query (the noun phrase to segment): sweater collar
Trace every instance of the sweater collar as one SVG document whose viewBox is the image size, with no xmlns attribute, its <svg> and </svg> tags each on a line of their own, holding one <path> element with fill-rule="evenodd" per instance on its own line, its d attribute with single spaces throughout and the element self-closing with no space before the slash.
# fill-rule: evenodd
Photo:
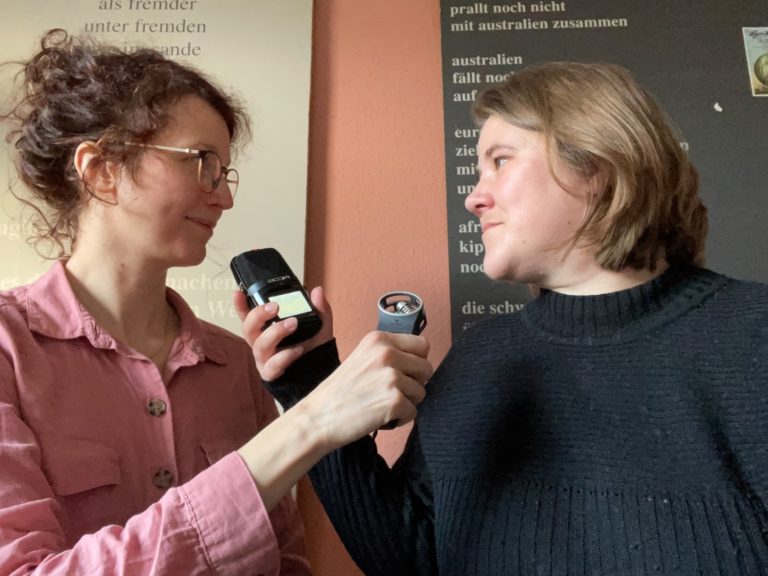
<svg viewBox="0 0 768 576">
<path fill-rule="evenodd" d="M 545 290 L 523 310 L 522 314 L 527 322 L 553 335 L 568 338 L 613 338 L 656 322 L 669 319 L 697 305 L 727 282 L 727 278 L 707 270 L 687 265 L 673 265 L 660 275 L 645 283 L 629 289 L 599 295 L 573 296 Z"/>
</svg>

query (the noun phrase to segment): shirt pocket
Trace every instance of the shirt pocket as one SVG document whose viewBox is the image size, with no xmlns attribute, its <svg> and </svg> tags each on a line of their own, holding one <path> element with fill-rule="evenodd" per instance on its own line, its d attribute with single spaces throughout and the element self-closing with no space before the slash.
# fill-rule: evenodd
<svg viewBox="0 0 768 576">
<path fill-rule="evenodd" d="M 60 496 L 71 496 L 104 487 L 119 485 L 122 480 L 119 455 L 114 448 L 86 440 L 69 440 L 49 446 L 45 459 L 46 472 L 54 492 Z"/>
</svg>

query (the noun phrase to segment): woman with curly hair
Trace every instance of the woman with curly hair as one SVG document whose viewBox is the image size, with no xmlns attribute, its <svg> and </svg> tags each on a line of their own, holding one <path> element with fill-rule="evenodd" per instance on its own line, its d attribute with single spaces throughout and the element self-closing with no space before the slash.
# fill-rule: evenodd
<svg viewBox="0 0 768 576">
<path fill-rule="evenodd" d="M 0 294 L 0 574 L 308 574 L 300 522 L 289 489 L 323 455 L 395 418 L 407 422 L 423 394 L 422 384 L 431 373 L 425 340 L 412 335 L 372 336 L 362 342 L 345 367 L 287 415 L 277 418 L 274 402 L 262 388 L 251 349 L 242 339 L 197 318 L 181 297 L 165 286 L 168 268 L 199 264 L 223 211 L 231 209 L 240 176 L 232 165 L 232 144 L 249 131 L 244 110 L 199 72 L 148 49 L 127 53 L 52 31 L 43 38 L 41 50 L 23 66 L 19 96 L 4 120 L 15 125 L 10 134 L 20 178 L 30 193 L 23 200 L 38 212 L 38 238 L 58 245 L 62 256 L 39 281 Z M 320 288 L 311 293 L 320 311 L 328 310 Z M 333 329 L 327 313 L 319 341 L 328 340 Z M 283 330 L 296 329 L 295 320 L 281 324 Z M 299 347 L 284 351 L 284 358 L 301 352 Z M 358 395 L 345 392 L 353 382 Z M 242 294 L 236 304 L 244 310 Z"/>
</svg>

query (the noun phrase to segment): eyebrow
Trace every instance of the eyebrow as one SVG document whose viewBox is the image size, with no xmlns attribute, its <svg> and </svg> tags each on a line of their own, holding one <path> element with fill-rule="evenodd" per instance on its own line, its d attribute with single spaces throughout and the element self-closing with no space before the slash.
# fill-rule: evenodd
<svg viewBox="0 0 768 576">
<path fill-rule="evenodd" d="M 199 143 L 193 147 L 198 149 L 216 153 L 218 155 L 219 153 L 212 144 L 209 143 L 205 141 L 196 141 L 199 142 Z"/>
<path fill-rule="evenodd" d="M 493 155 L 496 151 L 501 150 L 512 150 L 514 151 L 519 149 L 518 147 L 506 144 L 494 144 L 485 151 L 484 156 L 488 158 Z"/>
</svg>

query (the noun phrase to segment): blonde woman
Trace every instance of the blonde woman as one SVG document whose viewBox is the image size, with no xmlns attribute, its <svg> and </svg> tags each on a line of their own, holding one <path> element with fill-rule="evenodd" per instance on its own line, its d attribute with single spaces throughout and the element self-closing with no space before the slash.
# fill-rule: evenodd
<svg viewBox="0 0 768 576">
<path fill-rule="evenodd" d="M 530 283 L 541 291 L 521 312 L 485 321 L 465 332 L 433 376 L 403 457 L 389 470 L 368 437 L 333 453 L 311 472 L 312 481 L 347 548 L 366 574 L 512 575 L 736 575 L 768 573 L 768 402 L 768 287 L 740 281 L 701 268 L 707 223 L 695 172 L 658 104 L 620 67 L 601 64 L 553 63 L 525 69 L 479 95 L 473 113 L 479 127 L 477 184 L 465 203 L 481 224 L 486 275 L 498 281 Z M 333 365 L 334 345 L 327 343 L 289 367 L 283 364 L 264 375 L 286 407 L 313 387 L 310 367 L 323 362 Z M 256 352 L 268 358 L 274 342 L 264 334 L 254 340 Z"/>
</svg>

